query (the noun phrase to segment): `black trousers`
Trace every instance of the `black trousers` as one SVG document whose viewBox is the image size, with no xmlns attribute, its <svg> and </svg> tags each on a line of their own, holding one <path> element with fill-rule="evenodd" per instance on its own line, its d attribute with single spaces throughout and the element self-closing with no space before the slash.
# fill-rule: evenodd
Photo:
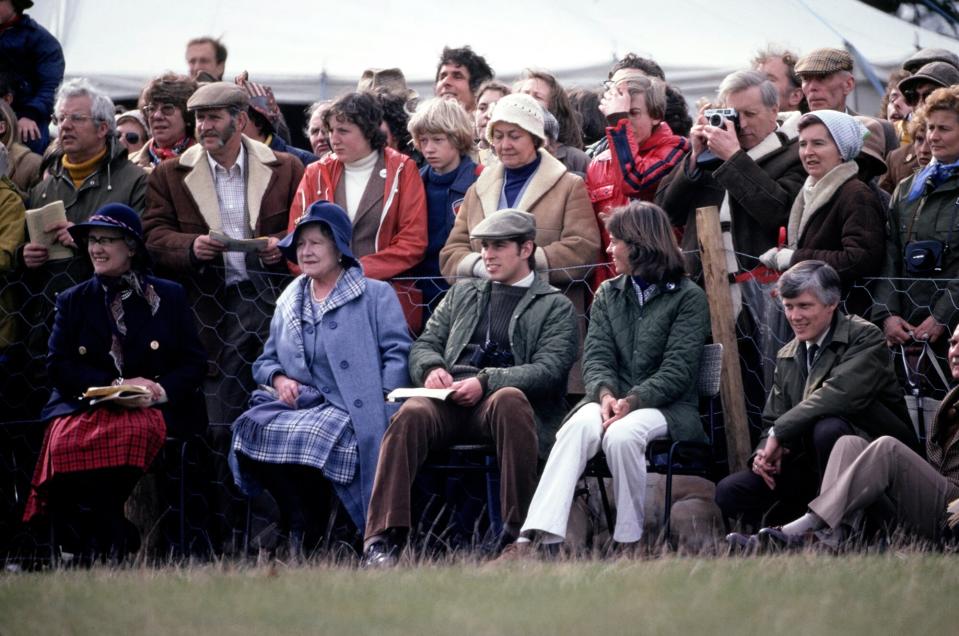
<svg viewBox="0 0 959 636">
<path fill-rule="evenodd" d="M 749 470 L 739 471 L 728 476 L 717 484 L 715 500 L 730 528 L 740 527 L 755 530 L 765 525 L 772 525 L 791 520 L 805 513 L 807 505 L 818 493 L 830 453 L 837 440 L 844 435 L 855 435 L 854 429 L 844 420 L 837 417 L 828 417 L 817 421 L 812 430 L 803 441 L 802 450 L 784 456 L 780 475 L 776 475 L 776 489 L 770 489 L 762 478 Z"/>
</svg>

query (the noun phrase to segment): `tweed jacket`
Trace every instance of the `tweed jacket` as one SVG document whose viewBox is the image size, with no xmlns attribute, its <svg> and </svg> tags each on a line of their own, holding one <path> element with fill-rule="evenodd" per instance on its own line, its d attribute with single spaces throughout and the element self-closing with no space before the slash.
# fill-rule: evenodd
<svg viewBox="0 0 959 636">
<path fill-rule="evenodd" d="M 541 457 L 547 457 L 565 410 L 565 394 L 567 375 L 577 356 L 579 338 L 574 309 L 570 301 L 555 289 L 537 277 L 517 306 L 509 323 L 508 334 L 515 363 L 513 367 L 481 369 L 489 392 L 505 387 L 514 387 L 523 391 L 533 408 L 536 419 Z M 410 376 L 416 385 L 421 386 L 430 371 L 439 367 L 450 370 L 463 352 L 489 303 L 491 281 L 472 279 L 462 281 L 452 287 L 430 318 L 423 332 L 413 345 L 410 354 Z"/>
<path fill-rule="evenodd" d="M 359 297 L 324 314 L 318 327 L 303 321 L 299 303 L 305 298 L 309 302 L 309 278 L 302 275 L 290 284 L 279 297 L 264 350 L 253 366 L 253 376 L 257 383 L 271 386 L 273 377 L 279 372 L 304 385 L 312 386 L 323 394 L 331 389 L 315 385 L 314 376 L 306 364 L 314 351 L 325 351 L 329 368 L 334 370 L 337 390 L 348 410 L 358 447 L 359 481 L 363 509 L 350 511 L 353 519 L 364 520 L 373 484 L 381 440 L 391 416 L 398 406 L 385 402 L 385 395 L 393 389 L 408 385 L 408 358 L 410 338 L 397 297 L 388 283 L 364 278 L 365 289 Z M 298 323 L 300 328 L 291 328 L 291 321 Z"/>
<path fill-rule="evenodd" d="M 667 422 L 670 437 L 675 440 L 706 440 L 699 420 L 698 381 L 703 348 L 710 331 L 709 312 L 705 292 L 688 278 L 663 285 L 657 294 L 640 306 L 631 277 L 621 275 L 602 283 L 590 310 L 590 323 L 584 346 L 583 372 L 587 395 L 572 411 L 590 402 L 599 402 L 604 393 L 630 400 L 632 409 L 655 408 L 662 412 Z"/>
<path fill-rule="evenodd" d="M 532 213 L 536 218 L 536 270 L 551 269 L 549 280 L 553 285 L 566 285 L 573 281 L 584 279 L 589 272 L 582 266 L 596 263 L 599 256 L 600 243 L 598 227 L 583 180 L 567 171 L 567 167 L 540 148 L 541 164 L 531 178 L 526 190 L 513 207 Z M 473 277 L 473 267 L 480 259 L 481 242 L 468 239 L 472 229 L 488 215 L 498 210 L 504 182 L 505 168 L 500 162 L 486 168 L 468 191 L 446 244 L 440 252 L 440 268 L 444 276 L 453 283 L 456 277 Z M 565 271 L 556 268 L 579 268 Z"/>
<path fill-rule="evenodd" d="M 806 372 L 806 350 L 797 338 L 790 341 L 778 352 L 772 389 L 768 397 L 763 414 L 763 423 L 773 428 L 777 439 L 787 447 L 796 447 L 819 420 L 825 417 L 841 417 L 856 429 L 857 433 L 870 441 L 884 435 L 893 436 L 914 449 L 919 448 L 905 403 L 902 389 L 895 374 L 892 357 L 881 331 L 874 325 L 855 315 L 845 315 L 837 313 L 834 318 L 831 335 L 827 338 L 810 371 Z"/>
<path fill-rule="evenodd" d="M 749 255 L 754 258 L 738 257 L 740 270 L 749 270 L 757 266 L 759 255 L 777 244 L 780 227 L 786 226 L 791 205 L 807 176 L 799 160 L 797 140 L 786 136 L 783 132 L 777 132 L 781 147 L 755 162 L 745 151 L 740 150 L 712 172 L 695 168 L 689 154 L 661 181 L 654 201 L 667 212 L 673 225 L 683 229 L 682 248 L 686 254 L 687 270 L 695 278 L 701 271 L 695 216 L 697 208 L 711 206 L 720 207 L 727 192 L 729 192 L 733 243 L 737 253 Z"/>
<path fill-rule="evenodd" d="M 127 334 L 123 341 L 123 372 L 126 377 L 142 377 L 154 380 L 165 389 L 169 401 L 159 407 L 171 434 L 176 435 L 189 431 L 196 432 L 206 427 L 206 412 L 200 387 L 206 368 L 206 355 L 199 341 L 192 313 L 182 285 L 148 275 L 145 282 L 152 284 L 160 300 L 158 311 L 143 322 L 128 321 Z M 79 397 L 88 387 L 110 385 L 119 375 L 111 356 L 111 321 L 99 280 L 94 277 L 59 294 L 53 331 L 50 338 L 47 365 L 52 394 L 40 418 L 45 420 L 89 408 Z"/>
<path fill-rule="evenodd" d="M 931 465 L 951 483 L 951 491 L 947 497 L 948 501 L 959 497 L 959 387 L 954 387 L 942 401 L 933 421 L 930 434 L 926 437 L 926 457 Z"/>
</svg>

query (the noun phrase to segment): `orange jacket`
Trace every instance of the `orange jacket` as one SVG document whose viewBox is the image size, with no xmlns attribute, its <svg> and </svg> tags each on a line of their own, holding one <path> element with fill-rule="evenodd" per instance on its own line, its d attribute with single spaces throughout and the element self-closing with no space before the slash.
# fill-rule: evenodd
<svg viewBox="0 0 959 636">
<path fill-rule="evenodd" d="M 384 196 L 379 229 L 376 240 L 377 252 L 359 258 L 366 276 L 378 280 L 388 280 L 403 273 L 423 260 L 428 239 L 426 198 L 422 180 L 415 164 L 408 156 L 386 147 L 383 151 L 386 172 Z M 344 172 L 344 164 L 332 155 L 328 155 L 321 160 L 307 166 L 291 205 L 288 230 L 292 232 L 296 221 L 313 202 L 323 199 L 333 202 L 338 183 Z M 291 270 L 298 274 L 298 269 L 291 264 Z"/>
</svg>

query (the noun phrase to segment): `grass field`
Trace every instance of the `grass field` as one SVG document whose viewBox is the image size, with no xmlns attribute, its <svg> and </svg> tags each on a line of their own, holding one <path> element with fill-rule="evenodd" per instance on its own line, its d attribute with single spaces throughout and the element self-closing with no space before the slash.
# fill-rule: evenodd
<svg viewBox="0 0 959 636">
<path fill-rule="evenodd" d="M 743 559 L 666 557 L 661 559 L 607 562 L 593 561 L 515 564 L 508 567 L 484 568 L 465 564 L 370 571 L 341 567 L 253 567 L 201 566 L 188 568 L 69 571 L 0 575 L 0 636 L 43 634 L 381 634 L 602 634 L 959 634 L 959 561 L 952 555 L 891 552 L 880 555 L 830 557 L 811 554 Z"/>
</svg>

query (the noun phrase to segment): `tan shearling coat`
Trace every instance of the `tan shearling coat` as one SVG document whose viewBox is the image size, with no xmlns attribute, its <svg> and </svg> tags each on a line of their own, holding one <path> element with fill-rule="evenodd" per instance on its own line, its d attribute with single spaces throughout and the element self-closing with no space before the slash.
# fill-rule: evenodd
<svg viewBox="0 0 959 636">
<path fill-rule="evenodd" d="M 570 173 L 562 163 L 541 149 L 541 163 L 515 207 L 533 214 L 536 218 L 536 270 L 551 269 L 549 280 L 551 284 L 564 286 L 587 277 L 589 270 L 583 266 L 597 263 L 600 256 L 600 241 L 597 223 L 584 182 L 581 178 Z M 469 241 L 470 231 L 489 214 L 498 209 L 506 171 L 501 163 L 485 169 L 474 184 L 468 190 L 449 237 L 439 256 L 441 273 L 453 283 L 457 277 L 473 277 L 473 266 L 480 260 L 480 241 Z M 556 268 L 570 268 L 567 272 Z"/>
</svg>

